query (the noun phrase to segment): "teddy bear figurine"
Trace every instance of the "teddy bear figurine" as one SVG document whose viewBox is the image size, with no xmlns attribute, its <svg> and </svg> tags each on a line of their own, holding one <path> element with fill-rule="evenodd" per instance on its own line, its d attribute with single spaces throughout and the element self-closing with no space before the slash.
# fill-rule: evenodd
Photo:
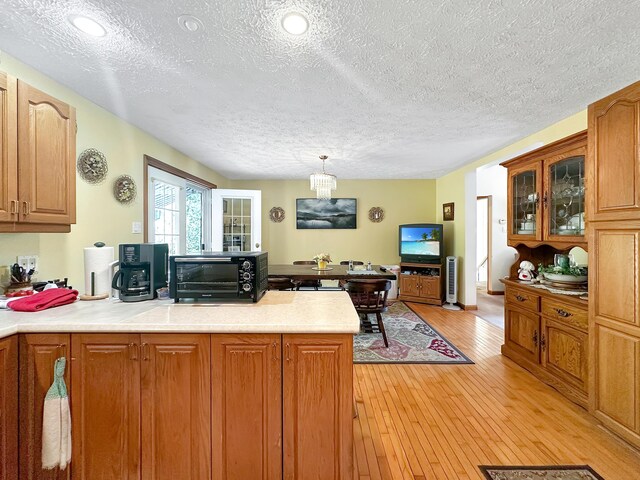
<svg viewBox="0 0 640 480">
<path fill-rule="evenodd" d="M 532 282 L 534 278 L 534 273 L 535 267 L 532 262 L 528 261 L 522 261 L 519 266 L 520 267 L 518 271 L 518 277 L 520 280 Z"/>
</svg>

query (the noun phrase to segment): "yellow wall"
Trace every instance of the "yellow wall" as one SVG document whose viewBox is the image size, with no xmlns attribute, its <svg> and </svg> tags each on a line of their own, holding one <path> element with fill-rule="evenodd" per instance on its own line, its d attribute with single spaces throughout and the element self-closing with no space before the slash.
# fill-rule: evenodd
<svg viewBox="0 0 640 480">
<path fill-rule="evenodd" d="M 0 266 L 14 263 L 17 255 L 29 255 L 34 254 L 39 256 L 39 279 L 68 277 L 75 287 L 83 288 L 83 248 L 100 240 L 113 247 L 120 243 L 144 241 L 141 234 L 130 234 L 132 221 L 143 221 L 143 154 L 147 154 L 224 187 L 228 187 L 228 180 L 98 106 L 6 54 L 2 54 L 0 69 L 75 107 L 77 111 L 77 154 L 88 148 L 96 148 L 106 155 L 109 167 L 108 179 L 100 185 L 89 185 L 78 177 L 76 182 L 77 194 L 77 223 L 68 234 L 16 234 L 0 233 Z M 111 190 L 113 181 L 119 174 L 130 174 L 138 185 L 138 197 L 132 205 L 122 206 L 114 200 Z M 6 280 L 6 268 L 1 279 Z"/>
<path fill-rule="evenodd" d="M 547 144 L 587 128 L 587 110 L 580 112 L 478 160 L 443 177 L 436 180 L 436 214 L 438 222 L 442 222 L 442 203 L 455 202 L 455 221 L 443 222 L 445 226 L 445 248 L 446 254 L 460 257 L 459 272 L 459 301 L 464 304 L 465 300 L 463 288 L 464 282 L 465 228 L 465 175 L 481 166 L 505 159 L 539 142 Z"/>
<path fill-rule="evenodd" d="M 262 233 L 263 248 L 269 252 L 270 264 L 289 263 L 295 260 L 306 260 L 321 252 L 330 253 L 334 262 L 351 259 L 378 264 L 395 264 L 399 262 L 398 249 L 398 225 L 406 223 L 433 222 L 435 218 L 435 180 L 339 180 L 335 198 L 357 198 L 357 230 L 297 230 L 295 219 L 295 198 L 313 198 L 314 192 L 310 191 L 308 181 L 233 181 L 233 188 L 262 190 Z M 285 219 L 280 224 L 269 221 L 269 211 L 274 205 L 285 209 Z M 385 218 L 381 223 L 373 223 L 368 218 L 369 209 L 376 206 L 384 208 Z"/>
</svg>

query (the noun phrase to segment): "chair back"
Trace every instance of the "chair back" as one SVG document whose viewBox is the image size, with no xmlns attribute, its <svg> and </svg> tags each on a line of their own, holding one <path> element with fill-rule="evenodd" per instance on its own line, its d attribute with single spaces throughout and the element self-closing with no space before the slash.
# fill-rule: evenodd
<svg viewBox="0 0 640 480">
<path fill-rule="evenodd" d="M 349 265 L 349 264 L 351 261 L 353 265 L 364 265 L 364 262 L 360 261 L 354 261 L 356 260 L 350 261 L 352 260 L 348 260 L 346 261 L 342 261 L 341 260 L 340 265 Z"/>
<path fill-rule="evenodd" d="M 371 313 L 382 312 L 386 310 L 388 293 L 391 287 L 391 281 L 382 279 L 380 280 L 352 280 L 348 281 L 345 287 L 350 296 L 355 308 L 358 313 Z"/>
<path fill-rule="evenodd" d="M 318 263 L 312 260 L 302 260 L 300 261 L 295 261 L 294 260 L 293 265 L 315 265 Z"/>
</svg>

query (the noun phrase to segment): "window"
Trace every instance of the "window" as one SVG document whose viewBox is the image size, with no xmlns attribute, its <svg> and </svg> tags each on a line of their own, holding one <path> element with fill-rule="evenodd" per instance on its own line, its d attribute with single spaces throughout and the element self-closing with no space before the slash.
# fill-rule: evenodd
<svg viewBox="0 0 640 480">
<path fill-rule="evenodd" d="M 202 249 L 211 249 L 211 187 L 193 181 L 190 175 L 157 161 L 145 156 L 146 176 L 147 205 L 145 210 L 147 230 L 147 241 L 151 243 L 168 243 L 170 255 L 199 253 Z M 171 172 L 153 165 L 166 166 Z"/>
</svg>

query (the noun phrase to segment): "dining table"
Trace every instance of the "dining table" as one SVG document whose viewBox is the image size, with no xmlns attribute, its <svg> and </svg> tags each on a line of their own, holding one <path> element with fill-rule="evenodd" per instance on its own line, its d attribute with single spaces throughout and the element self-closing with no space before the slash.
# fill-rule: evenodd
<svg viewBox="0 0 640 480">
<path fill-rule="evenodd" d="M 309 280 L 339 280 L 370 279 L 379 279 L 396 280 L 396 275 L 388 270 L 382 271 L 380 265 L 372 265 L 371 270 L 366 270 L 365 266 L 357 266 L 357 269 L 349 270 L 348 265 L 329 265 L 328 269 L 320 270 L 316 266 L 312 265 L 269 264 L 268 269 L 268 278 L 289 278 L 294 281 Z"/>
</svg>

